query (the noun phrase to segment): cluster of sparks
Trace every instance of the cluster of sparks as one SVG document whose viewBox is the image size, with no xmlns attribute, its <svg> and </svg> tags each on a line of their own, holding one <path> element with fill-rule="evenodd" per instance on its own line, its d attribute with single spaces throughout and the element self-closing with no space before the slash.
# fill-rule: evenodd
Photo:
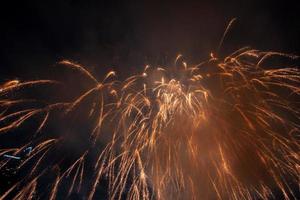
<svg viewBox="0 0 300 200">
<path fill-rule="evenodd" d="M 180 54 L 176 59 L 173 67 L 155 67 L 147 66 L 138 74 L 121 81 L 117 80 L 115 71 L 110 72 L 100 81 L 90 72 L 82 66 L 67 60 L 61 61 L 58 65 L 73 69 L 73 73 L 79 72 L 90 83 L 82 94 L 71 100 L 52 102 L 40 102 L 39 97 L 28 99 L 20 97 L 15 94 L 46 85 L 53 87 L 62 87 L 58 80 L 8 81 L 0 87 L 0 133 L 8 138 L 10 134 L 21 132 L 22 126 L 33 119 L 39 121 L 37 128 L 23 145 L 0 149 L 0 170 L 12 162 L 13 158 L 2 157 L 6 154 L 17 156 L 31 145 L 33 150 L 18 165 L 19 171 L 29 166 L 29 170 L 24 170 L 25 175 L 0 195 L 0 199 L 33 199 L 37 197 L 52 199 L 62 197 L 66 198 L 75 193 L 85 196 L 90 200 L 96 198 L 99 189 L 106 182 L 107 199 L 269 199 L 279 192 L 286 199 L 296 198 L 294 186 L 299 186 L 299 155 L 300 145 L 299 140 L 300 112 L 298 108 L 300 72 L 296 67 L 275 68 L 263 66 L 265 61 L 273 56 L 293 57 L 275 52 L 263 52 L 248 48 L 243 48 L 220 60 L 212 54 L 209 60 L 197 65 L 187 65 Z M 76 158 L 69 158 L 67 153 L 58 151 L 62 146 L 72 143 L 72 134 L 59 133 L 54 134 L 46 131 L 50 117 L 62 112 L 62 117 L 77 114 L 82 107 L 88 115 L 82 113 L 78 120 L 83 122 L 88 121 L 92 128 L 79 131 L 84 139 L 75 151 Z"/>
</svg>

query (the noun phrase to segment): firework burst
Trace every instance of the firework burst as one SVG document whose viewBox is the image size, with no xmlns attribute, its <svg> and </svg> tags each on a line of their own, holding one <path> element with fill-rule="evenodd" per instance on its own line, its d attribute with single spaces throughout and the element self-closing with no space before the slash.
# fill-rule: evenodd
<svg viewBox="0 0 300 200">
<path fill-rule="evenodd" d="M 300 115 L 298 107 L 300 72 L 297 68 L 281 68 L 263 67 L 265 61 L 273 56 L 295 57 L 275 52 L 264 52 L 244 47 L 221 60 L 212 54 L 209 60 L 198 65 L 187 65 L 180 54 L 176 59 L 173 67 L 156 67 L 146 66 L 139 74 L 131 76 L 123 81 L 116 80 L 116 72 L 110 72 L 100 81 L 90 72 L 82 66 L 67 60 L 62 61 L 57 65 L 69 68 L 73 74 L 79 72 L 89 83 L 84 91 L 76 97 L 62 99 L 49 94 L 46 100 L 37 95 L 32 98 L 24 98 L 23 94 L 40 87 L 54 87 L 69 90 L 60 80 L 36 80 L 23 82 L 15 80 L 4 83 L 0 88 L 1 101 L 0 128 L 1 136 L 9 140 L 10 136 L 20 138 L 14 147 L 3 145 L 0 152 L 1 158 L 0 166 L 1 171 L 16 162 L 22 177 L 3 191 L 0 199 L 33 199 L 37 198 L 54 199 L 64 199 L 76 194 L 80 194 L 90 200 L 99 197 L 110 199 L 266 199 L 274 197 L 274 192 L 280 192 L 285 199 L 296 199 L 294 185 L 299 185 L 299 135 Z M 28 121 L 34 121 L 37 125 L 36 130 L 32 130 L 32 124 L 26 134 L 21 131 Z M 25 152 L 29 147 L 31 152 Z M 22 159 L 16 161 L 13 157 Z"/>
</svg>

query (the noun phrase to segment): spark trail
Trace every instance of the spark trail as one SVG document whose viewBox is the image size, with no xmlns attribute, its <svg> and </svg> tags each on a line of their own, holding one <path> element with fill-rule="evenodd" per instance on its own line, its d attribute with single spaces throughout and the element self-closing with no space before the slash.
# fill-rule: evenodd
<svg viewBox="0 0 300 200">
<path fill-rule="evenodd" d="M 30 154 L 20 162 L 18 169 L 23 171 L 24 176 L 1 194 L 0 199 L 26 199 L 43 198 L 47 199 L 66 198 L 75 193 L 80 194 L 91 200 L 102 194 L 99 190 L 106 181 L 105 195 L 109 199 L 267 199 L 274 197 L 274 193 L 279 191 L 285 199 L 297 198 L 292 185 L 299 185 L 299 149 L 299 92 L 300 72 L 297 68 L 281 67 L 263 67 L 266 60 L 270 59 L 274 56 L 295 57 L 275 52 L 264 52 L 247 48 L 243 48 L 222 59 L 213 55 L 206 61 L 198 65 L 189 65 L 183 62 L 181 55 L 177 57 L 174 65 L 166 68 L 146 66 L 141 72 L 122 81 L 116 79 L 116 72 L 110 72 L 100 81 L 83 66 L 66 60 L 57 64 L 72 69 L 70 76 L 78 72 L 90 83 L 83 92 L 72 100 L 65 100 L 49 103 L 40 100 L 38 95 L 33 100 L 12 95 L 39 87 L 50 85 L 54 87 L 63 87 L 57 80 L 9 81 L 0 87 L 0 105 L 1 109 L 0 120 L 0 135 L 8 137 L 11 133 L 16 133 L 29 121 L 38 119 L 36 131 L 32 130 L 32 134 L 24 139 L 22 144 L 15 147 L 1 148 L 0 156 L 8 154 L 17 157 L 23 151 L 32 146 Z M 63 132 L 66 129 L 58 129 L 56 134 L 46 131 L 51 116 L 57 116 L 51 126 L 61 126 L 60 120 L 68 121 L 71 115 L 86 126 L 75 134 Z M 2 170 L 13 160 L 1 158 L 0 169 Z M 73 126 L 71 122 L 66 122 L 63 127 Z"/>
</svg>

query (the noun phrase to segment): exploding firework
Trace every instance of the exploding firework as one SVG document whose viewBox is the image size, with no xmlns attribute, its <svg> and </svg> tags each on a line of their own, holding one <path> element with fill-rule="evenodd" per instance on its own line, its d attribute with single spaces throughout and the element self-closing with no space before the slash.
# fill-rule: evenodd
<svg viewBox="0 0 300 200">
<path fill-rule="evenodd" d="M 23 176 L 3 190 L 0 199 L 66 199 L 78 194 L 90 200 L 97 198 L 118 199 L 270 199 L 279 193 L 286 199 L 297 199 L 294 187 L 299 185 L 299 135 L 300 115 L 298 107 L 300 72 L 296 67 L 264 67 L 264 62 L 274 56 L 295 57 L 275 52 L 263 52 L 248 48 L 243 48 L 222 59 L 213 55 L 206 61 L 197 65 L 187 65 L 180 54 L 176 59 L 173 67 L 158 67 L 146 66 L 141 72 L 122 81 L 117 80 L 115 71 L 110 72 L 100 81 L 94 75 L 81 65 L 65 60 L 57 64 L 67 68 L 71 74 L 79 73 L 88 83 L 77 97 L 60 98 L 58 94 L 41 96 L 33 92 L 38 88 L 52 87 L 67 91 L 74 89 L 66 87 L 61 80 L 8 81 L 0 87 L 1 106 L 0 123 L 0 132 L 5 141 L 14 138 L 14 146 L 2 145 L 0 153 L 1 157 L 0 168 L 2 172 L 11 165 L 17 165 L 17 172 Z M 23 97 L 30 92 L 31 98 Z M 35 131 L 32 124 L 37 124 Z"/>
</svg>

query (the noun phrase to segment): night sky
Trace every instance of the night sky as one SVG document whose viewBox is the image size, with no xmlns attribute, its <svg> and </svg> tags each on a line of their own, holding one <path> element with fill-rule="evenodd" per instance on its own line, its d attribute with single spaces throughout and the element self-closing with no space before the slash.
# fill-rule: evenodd
<svg viewBox="0 0 300 200">
<path fill-rule="evenodd" d="M 299 14 L 300 6 L 294 1 L 276 1 L 270 2 L 258 0 L 244 1 L 112 1 L 97 1 L 55 0 L 49 1 L 9 1 L 1 5 L 0 60 L 0 81 L 15 77 L 26 78 L 37 75 L 56 62 L 62 59 L 70 59 L 87 66 L 94 72 L 102 74 L 111 68 L 121 72 L 128 72 L 139 68 L 149 63 L 154 64 L 163 64 L 174 60 L 178 53 L 183 54 L 190 63 L 197 63 L 207 58 L 210 52 L 214 52 L 229 21 L 233 18 L 238 18 L 226 39 L 221 52 L 225 55 L 243 46 L 249 46 L 262 50 L 272 50 L 296 54 L 300 54 L 300 31 Z"/>
<path fill-rule="evenodd" d="M 237 18 L 225 39 L 219 54 L 220 58 L 244 46 L 248 46 L 265 51 L 270 50 L 300 55 L 300 28 L 299 17 L 300 7 L 296 0 L 290 1 L 236 0 L 211 1 L 207 0 L 201 1 L 131 1 L 119 1 L 65 0 L 39 1 L 29 0 L 27 1 L 8 1 L 0 5 L 0 84 L 10 79 L 18 78 L 22 80 L 35 79 L 45 76 L 53 65 L 63 59 L 68 59 L 82 64 L 99 77 L 103 77 L 109 70 L 114 69 L 121 77 L 144 68 L 145 64 L 160 65 L 166 65 L 174 60 L 180 52 L 189 63 L 198 63 L 208 58 L 210 52 L 215 52 L 226 27 L 231 19 Z"/>
</svg>

